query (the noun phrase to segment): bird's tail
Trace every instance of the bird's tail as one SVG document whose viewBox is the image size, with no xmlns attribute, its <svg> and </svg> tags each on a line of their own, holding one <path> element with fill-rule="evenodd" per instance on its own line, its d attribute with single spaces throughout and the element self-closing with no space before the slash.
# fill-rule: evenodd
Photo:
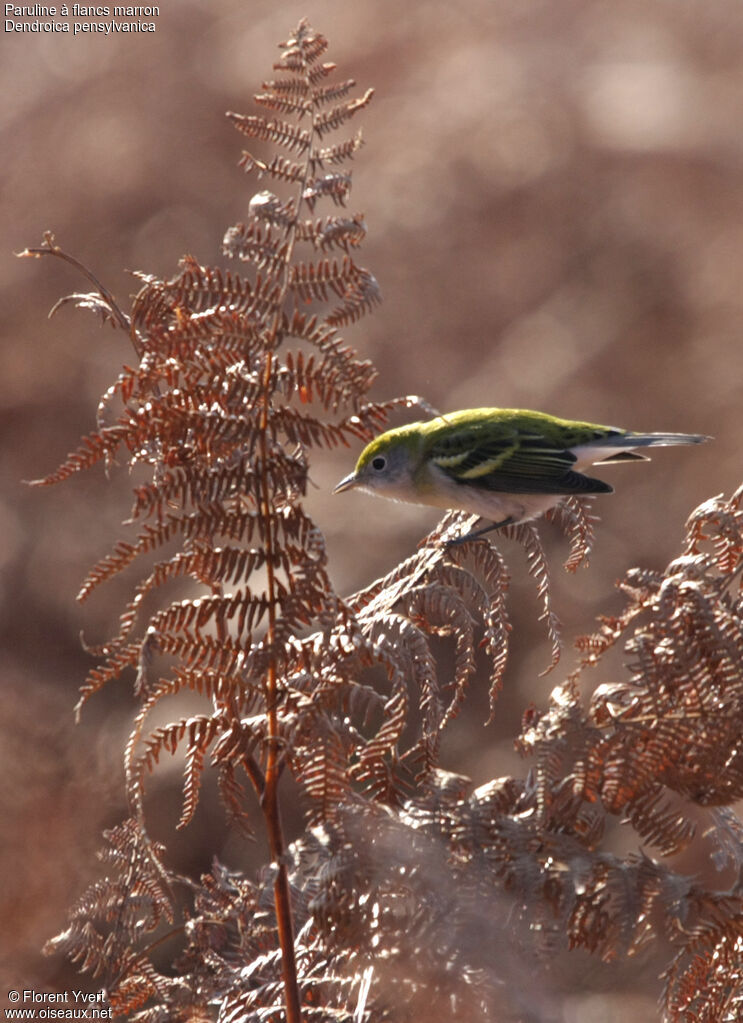
<svg viewBox="0 0 743 1023">
<path fill-rule="evenodd" d="M 648 455 L 637 453 L 635 449 L 656 446 L 666 446 L 703 443 L 711 438 L 704 435 L 673 433 L 626 433 L 618 431 L 594 439 L 581 446 L 576 446 L 572 450 L 576 457 L 576 468 L 583 468 L 591 464 L 620 462 L 638 460 L 646 460 Z"/>
<path fill-rule="evenodd" d="M 674 433 L 650 433 L 646 434 L 628 433 L 622 438 L 627 447 L 664 446 L 691 444 L 697 444 L 705 442 L 711 438 L 705 435 Z"/>
</svg>

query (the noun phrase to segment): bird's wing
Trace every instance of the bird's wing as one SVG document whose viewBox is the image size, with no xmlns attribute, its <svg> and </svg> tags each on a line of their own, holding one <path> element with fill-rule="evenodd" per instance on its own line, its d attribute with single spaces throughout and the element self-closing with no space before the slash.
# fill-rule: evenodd
<svg viewBox="0 0 743 1023">
<path fill-rule="evenodd" d="M 608 484 L 574 471 L 575 455 L 538 433 L 520 433 L 514 430 L 500 431 L 494 436 L 492 431 L 459 429 L 447 432 L 433 440 L 429 453 L 432 462 L 455 482 L 504 493 L 582 494 L 610 492 L 612 488 Z"/>
</svg>

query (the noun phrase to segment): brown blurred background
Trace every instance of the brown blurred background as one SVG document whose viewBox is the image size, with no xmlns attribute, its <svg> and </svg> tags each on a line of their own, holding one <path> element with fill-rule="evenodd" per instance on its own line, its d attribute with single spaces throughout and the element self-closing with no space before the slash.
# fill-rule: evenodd
<svg viewBox="0 0 743 1023">
<path fill-rule="evenodd" d="M 355 163 L 351 209 L 364 211 L 370 231 L 361 259 L 379 278 L 386 303 L 344 336 L 380 368 L 375 397 L 418 392 L 443 411 L 477 405 L 522 406 L 639 429 L 704 432 L 716 437 L 706 448 L 661 450 L 650 465 L 608 469 L 618 493 L 600 502 L 602 520 L 591 568 L 567 579 L 559 566 L 565 544 L 545 528 L 568 645 L 562 664 L 550 678 L 538 678 L 550 655 L 520 549 L 503 544 L 513 572 L 514 653 L 496 723 L 483 729 L 487 698 L 477 690 L 445 742 L 443 766 L 483 780 L 523 769 L 511 745 L 526 702 L 542 702 L 573 660 L 569 640 L 621 603 L 612 583 L 632 564 L 661 567 L 676 554 L 685 516 L 699 501 L 740 484 L 740 392 L 743 379 L 743 8 L 730 0 L 631 0 L 622 4 L 576 0 L 464 0 L 458 5 L 427 0 L 313 0 L 312 4 L 269 0 L 182 0 L 161 4 L 156 34 L 89 36 L 2 34 L 0 67 L 2 151 L 2 483 L 0 517 L 3 689 L 0 757 L 2 994 L 11 986 L 53 990 L 85 985 L 63 961 L 39 958 L 39 945 L 64 925 L 66 909 L 93 877 L 100 831 L 124 816 L 121 754 L 134 706 L 125 683 L 94 699 L 75 728 L 71 709 L 90 662 L 79 646 L 79 630 L 95 643 L 109 632 L 128 587 L 111 583 L 82 609 L 73 600 L 85 571 L 124 530 L 130 485 L 124 472 L 107 485 L 100 470 L 51 490 L 29 490 L 20 481 L 48 473 L 93 425 L 96 402 L 131 353 L 122 337 L 69 307 L 49 322 L 45 314 L 59 296 L 88 285 L 58 262 L 13 259 L 48 228 L 126 304 L 136 285 L 125 269 L 171 276 L 182 253 L 217 263 L 223 230 L 243 218 L 256 184 L 236 167 L 242 145 L 223 111 L 253 112 L 251 95 L 269 75 L 277 47 L 304 14 L 328 37 L 341 74 L 378 93 L 361 120 L 367 144 Z M 328 496 L 333 483 L 351 468 L 356 451 L 327 454 L 317 461 L 309 507 L 328 536 L 333 576 L 342 592 L 364 585 L 410 551 L 436 515 L 355 495 Z M 657 983 L 631 971 L 633 995 L 616 996 L 604 980 L 577 982 L 561 1012 L 568 1023 L 656 1019 Z M 181 869 L 204 870 L 214 850 L 232 865 L 261 859 L 225 831 L 207 785 L 206 801 L 190 832 L 177 836 L 172 851 Z M 178 818 L 178 761 L 162 765 L 151 810 L 164 837 Z"/>
</svg>

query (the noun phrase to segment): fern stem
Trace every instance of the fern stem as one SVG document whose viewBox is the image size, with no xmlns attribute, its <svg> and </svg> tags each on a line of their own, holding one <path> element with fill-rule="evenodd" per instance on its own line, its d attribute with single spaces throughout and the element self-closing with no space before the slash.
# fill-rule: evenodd
<svg viewBox="0 0 743 1023">
<path fill-rule="evenodd" d="M 272 860 L 278 868 L 274 884 L 274 899 L 282 961 L 282 971 L 287 1023 L 301 1023 L 301 1012 L 297 977 L 290 889 L 287 869 L 284 860 L 284 841 L 278 793 L 279 770 L 278 749 L 278 720 L 276 702 L 276 663 L 272 651 L 267 665 L 266 692 L 268 727 L 268 748 L 262 806 Z M 265 537 L 268 609 L 267 639 L 271 652 L 274 646 L 276 629 L 274 554 L 274 541 L 271 514 L 270 488 L 267 470 L 268 451 L 266 442 L 270 396 L 270 381 L 273 359 L 273 348 L 268 348 L 264 378 L 263 407 L 260 425 L 261 484 Z"/>
<path fill-rule="evenodd" d="M 38 247 L 28 248 L 18 255 L 22 257 L 30 257 L 39 258 L 45 256 L 52 256 L 60 259 L 70 264 L 91 282 L 108 305 L 114 318 L 121 329 L 128 333 L 136 354 L 141 358 L 142 354 L 141 346 L 128 317 L 123 312 L 116 302 L 112 293 L 104 286 L 87 266 L 57 245 L 52 232 L 48 231 L 44 235 L 44 244 Z M 50 310 L 50 318 L 59 306 L 59 302 Z"/>
<path fill-rule="evenodd" d="M 301 1023 L 302 1019 L 294 946 L 294 935 L 289 878 L 284 856 L 285 849 L 278 791 L 280 773 L 278 719 L 276 701 L 277 691 L 276 666 L 273 654 L 269 657 L 266 684 L 268 730 L 268 746 L 262 804 L 272 860 L 278 869 L 274 882 L 274 900 L 280 949 L 282 954 L 282 972 L 287 1023 Z M 296 240 L 296 231 L 302 195 L 309 172 L 309 159 L 305 165 L 305 174 L 300 186 L 296 215 L 289 229 L 280 290 L 266 356 L 263 383 L 263 404 L 261 412 L 259 446 L 261 462 L 261 493 L 265 530 L 268 612 L 267 638 L 271 651 L 275 645 L 276 618 L 273 526 L 271 516 L 271 498 L 267 467 L 268 461 L 267 438 L 274 354 L 289 277 L 289 272 Z"/>
<path fill-rule="evenodd" d="M 272 859 L 278 868 L 274 884 L 274 899 L 280 947 L 282 954 L 282 971 L 287 1023 L 301 1023 L 302 1018 L 294 950 L 294 938 L 290 888 L 287 867 L 284 861 L 284 841 L 278 793 L 280 770 L 278 720 L 276 701 L 277 689 L 275 659 L 271 656 L 268 664 L 266 684 L 268 731 L 268 747 L 262 804 Z M 266 470 L 268 455 L 267 438 L 274 354 L 281 321 L 281 315 L 288 288 L 291 264 L 297 237 L 297 228 L 304 193 L 309 179 L 313 146 L 311 146 L 306 159 L 303 177 L 298 186 L 295 216 L 287 231 L 287 245 L 283 260 L 282 277 L 266 358 L 263 381 L 263 405 L 261 414 L 259 447 L 262 467 L 261 492 L 265 529 L 268 611 L 267 640 L 272 650 L 275 642 L 276 620 L 273 526 L 270 514 L 271 506 L 270 484 Z M 313 109 L 310 138 L 314 140 L 316 113 Z"/>
<path fill-rule="evenodd" d="M 279 304 L 266 357 L 263 384 L 263 403 L 259 428 L 259 446 L 261 462 L 261 498 L 265 532 L 264 537 L 266 560 L 268 610 L 267 641 L 271 652 L 268 661 L 266 683 L 266 694 L 268 729 L 268 745 L 262 806 L 267 832 L 272 861 L 276 864 L 277 872 L 274 882 L 274 900 L 282 962 L 282 972 L 287 1023 L 301 1023 L 301 1012 L 294 947 L 294 934 L 289 881 L 284 855 L 284 841 L 278 792 L 280 768 L 278 753 L 277 677 L 274 650 L 276 622 L 273 521 L 271 517 L 271 493 L 267 469 L 268 461 L 267 437 L 270 401 L 270 384 L 273 365 L 273 350 L 278 326 Z"/>
</svg>

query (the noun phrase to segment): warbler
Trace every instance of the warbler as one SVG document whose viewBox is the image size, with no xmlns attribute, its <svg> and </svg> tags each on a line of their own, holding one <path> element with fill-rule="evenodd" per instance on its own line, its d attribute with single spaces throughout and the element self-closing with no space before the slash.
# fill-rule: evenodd
<svg viewBox="0 0 743 1023">
<path fill-rule="evenodd" d="M 458 543 L 478 537 L 494 529 L 536 518 L 558 503 L 564 496 L 609 493 L 614 489 L 604 481 L 584 474 L 583 470 L 595 464 L 647 459 L 634 449 L 668 445 L 697 444 L 709 439 L 702 435 L 674 433 L 640 433 L 602 425 L 558 418 L 541 412 L 517 409 L 481 408 L 456 411 L 424 422 L 417 422 L 384 432 L 364 448 L 353 471 L 334 487 L 334 494 L 354 488 L 398 501 L 464 511 L 488 520 L 493 524 L 459 538 Z"/>
</svg>

